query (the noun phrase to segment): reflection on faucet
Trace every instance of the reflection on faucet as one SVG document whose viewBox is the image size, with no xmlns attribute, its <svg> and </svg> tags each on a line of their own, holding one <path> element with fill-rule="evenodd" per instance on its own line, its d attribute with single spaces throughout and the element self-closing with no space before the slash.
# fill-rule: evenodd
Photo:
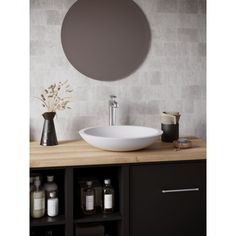
<svg viewBox="0 0 236 236">
<path fill-rule="evenodd" d="M 109 125 L 112 126 L 116 125 L 116 109 L 119 108 L 119 105 L 115 99 L 116 99 L 116 96 L 112 95 L 110 95 L 109 106 Z"/>
</svg>

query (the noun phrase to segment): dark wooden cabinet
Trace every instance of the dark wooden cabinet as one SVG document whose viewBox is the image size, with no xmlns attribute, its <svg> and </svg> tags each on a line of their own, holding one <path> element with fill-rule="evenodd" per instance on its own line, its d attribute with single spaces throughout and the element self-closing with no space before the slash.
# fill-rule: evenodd
<svg viewBox="0 0 236 236">
<path fill-rule="evenodd" d="M 31 235 L 38 236 L 43 236 L 48 232 L 52 231 L 53 235 L 62 236 L 76 236 L 75 231 L 75 227 L 97 223 L 104 225 L 105 229 L 109 236 L 206 236 L 206 165 L 205 161 L 179 161 L 173 162 L 152 163 L 148 164 L 142 163 L 138 165 L 134 164 L 87 166 L 31 169 L 31 174 L 38 174 L 42 176 L 43 182 L 48 174 L 54 175 L 59 189 L 60 208 L 58 217 L 52 218 L 45 216 L 43 218 L 30 220 L 30 229 Z M 80 210 L 79 188 L 78 181 L 82 178 L 90 177 L 92 176 L 97 178 L 102 182 L 104 178 L 111 178 L 115 192 L 115 213 L 108 215 L 98 214 L 91 216 L 82 216 Z"/>
<path fill-rule="evenodd" d="M 132 166 L 130 172 L 130 236 L 142 236 L 146 235 L 151 236 L 206 236 L 206 165 L 205 161 L 189 161 L 187 162 L 173 162 Z"/>
</svg>

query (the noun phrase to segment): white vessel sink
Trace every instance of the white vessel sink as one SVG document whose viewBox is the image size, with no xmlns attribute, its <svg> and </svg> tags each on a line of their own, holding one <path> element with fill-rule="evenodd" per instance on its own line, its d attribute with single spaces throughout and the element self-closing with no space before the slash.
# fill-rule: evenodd
<svg viewBox="0 0 236 236">
<path fill-rule="evenodd" d="M 155 142 L 162 133 L 162 131 L 160 130 L 147 127 L 137 126 L 106 126 L 102 127 L 93 127 L 80 130 L 79 133 L 84 140 L 88 143 L 93 146 L 104 150 L 115 151 L 130 151 L 137 150 L 145 148 Z"/>
</svg>

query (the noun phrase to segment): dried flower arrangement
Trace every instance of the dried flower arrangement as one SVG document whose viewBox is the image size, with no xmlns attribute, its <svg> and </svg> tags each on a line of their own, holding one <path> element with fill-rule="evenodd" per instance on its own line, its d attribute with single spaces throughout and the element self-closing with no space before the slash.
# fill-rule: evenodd
<svg viewBox="0 0 236 236">
<path fill-rule="evenodd" d="M 41 95 L 40 97 L 35 97 L 40 100 L 43 107 L 47 109 L 47 112 L 55 112 L 58 110 L 70 109 L 72 108 L 68 106 L 68 104 L 70 101 L 71 97 L 65 95 L 70 93 L 73 91 L 68 83 L 68 80 L 64 81 L 66 82 L 59 82 L 57 85 L 56 83 L 52 84 L 46 89 L 44 89 L 44 91 Z"/>
</svg>

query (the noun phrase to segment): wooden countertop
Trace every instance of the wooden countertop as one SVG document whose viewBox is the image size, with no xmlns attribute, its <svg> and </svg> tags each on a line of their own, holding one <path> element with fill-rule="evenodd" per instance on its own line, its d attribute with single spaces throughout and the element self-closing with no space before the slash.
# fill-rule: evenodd
<svg viewBox="0 0 236 236">
<path fill-rule="evenodd" d="M 141 163 L 154 162 L 172 161 L 195 160 L 201 160 L 206 159 L 206 147 L 205 142 L 200 139 L 195 138 L 191 138 L 193 146 L 191 149 L 184 149 L 176 151 L 171 143 L 165 143 L 158 141 L 148 148 L 139 151 L 125 152 L 117 152 L 103 151 L 99 149 L 93 147 L 88 144 L 82 140 L 60 142 L 58 146 L 40 146 L 39 142 L 30 142 L 30 168 L 50 167 L 71 166 L 98 165 L 111 164 Z"/>
</svg>

